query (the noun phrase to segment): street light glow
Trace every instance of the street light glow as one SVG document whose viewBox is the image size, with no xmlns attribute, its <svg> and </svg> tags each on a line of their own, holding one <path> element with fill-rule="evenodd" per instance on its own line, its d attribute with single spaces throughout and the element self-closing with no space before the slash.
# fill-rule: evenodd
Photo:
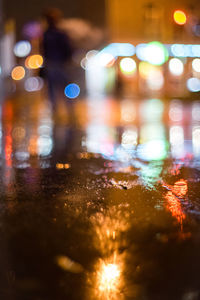
<svg viewBox="0 0 200 300">
<path fill-rule="evenodd" d="M 186 23 L 187 19 L 186 14 L 181 10 L 176 10 L 173 15 L 174 20 L 176 24 L 180 25 L 184 25 Z"/>
<path fill-rule="evenodd" d="M 126 57 L 128 58 L 123 58 L 120 62 L 120 69 L 122 72 L 123 73 L 126 75 L 132 75 L 136 70 L 136 62 L 131 58 L 130 58 Z"/>
<path fill-rule="evenodd" d="M 169 69 L 171 73 L 175 76 L 179 76 L 183 74 L 184 68 L 183 62 L 180 59 L 176 58 L 172 58 L 169 62 Z"/>
<path fill-rule="evenodd" d="M 11 73 L 11 75 L 12 79 L 18 81 L 24 78 L 25 74 L 25 69 L 21 66 L 18 66 L 14 67 Z"/>
</svg>

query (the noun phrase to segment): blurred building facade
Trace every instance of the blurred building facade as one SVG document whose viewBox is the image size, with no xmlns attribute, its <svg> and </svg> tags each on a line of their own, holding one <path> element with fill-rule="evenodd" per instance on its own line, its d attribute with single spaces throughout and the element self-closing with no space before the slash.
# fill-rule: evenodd
<svg viewBox="0 0 200 300">
<path fill-rule="evenodd" d="M 21 38 L 22 36 L 21 32 L 24 25 L 28 22 L 36 20 L 40 20 L 43 13 L 46 8 L 51 7 L 56 7 L 62 10 L 63 14 L 65 18 L 78 18 L 89 21 L 96 26 L 100 27 L 104 27 L 105 23 L 105 0 L 101 1 L 97 0 L 78 0 L 74 1 L 54 0 L 32 0 L 28 1 L 24 0 L 19 0 L 15 3 L 12 1 L 1 0 L 4 6 L 4 13 L 5 19 L 13 18 L 16 22 L 16 33 L 18 38 Z"/>
<path fill-rule="evenodd" d="M 159 40 L 165 43 L 181 42 L 188 43 L 199 43 L 199 33 L 195 35 L 194 26 L 198 25 L 200 18 L 200 2 L 195 0 L 178 0 L 174 1 L 156 0 L 155 1 L 143 0 L 136 1 L 128 0 L 123 1 L 119 0 L 106 0 L 106 11 L 107 23 L 110 33 L 111 39 L 114 41 L 129 41 L 135 43 L 145 41 Z M 182 10 L 186 13 L 187 21 L 185 25 L 177 25 L 173 19 L 173 12 L 178 9 Z"/>
</svg>

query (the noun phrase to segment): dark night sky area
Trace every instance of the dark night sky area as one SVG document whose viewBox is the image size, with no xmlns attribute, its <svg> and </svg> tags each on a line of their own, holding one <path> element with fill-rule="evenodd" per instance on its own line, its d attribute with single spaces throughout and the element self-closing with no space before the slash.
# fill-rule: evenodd
<svg viewBox="0 0 200 300">
<path fill-rule="evenodd" d="M 31 20 L 35 20 L 39 19 L 43 12 L 45 8 L 49 7 L 58 7 L 63 11 L 64 17 L 74 18 L 81 18 L 85 19 L 89 21 L 96 26 L 103 27 L 105 23 L 105 5 L 104 0 L 72 0 L 68 1 L 64 0 L 19 0 L 15 1 L 11 0 L 4 0 L 4 14 L 6 19 L 10 18 L 14 18 L 16 22 L 17 32 L 20 37 L 21 27 L 22 29 L 23 24 Z"/>
</svg>

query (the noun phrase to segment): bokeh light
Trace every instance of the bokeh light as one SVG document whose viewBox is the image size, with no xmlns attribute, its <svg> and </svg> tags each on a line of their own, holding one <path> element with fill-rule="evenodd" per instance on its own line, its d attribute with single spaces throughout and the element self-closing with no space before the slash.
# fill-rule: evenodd
<svg viewBox="0 0 200 300">
<path fill-rule="evenodd" d="M 184 142 L 184 131 L 182 127 L 180 126 L 173 126 L 170 128 L 169 135 L 170 139 L 170 143 L 173 145 L 171 146 L 175 145 L 179 145 L 180 148 L 180 144 L 183 144 Z"/>
<path fill-rule="evenodd" d="M 98 57 L 98 62 L 100 65 L 100 66 L 104 67 L 108 67 L 113 65 L 115 61 L 115 57 L 112 54 L 108 53 L 100 53 L 96 56 L 98 56 L 97 59 Z"/>
<path fill-rule="evenodd" d="M 176 122 L 180 122 L 183 118 L 183 105 L 181 101 L 179 100 L 173 100 L 170 104 L 169 113 L 169 117 L 171 121 Z"/>
<path fill-rule="evenodd" d="M 169 55 L 167 49 L 162 43 L 155 41 L 151 42 L 150 42 L 145 49 L 146 55 L 145 53 L 146 58 L 145 60 L 154 65 L 161 65 L 165 63 L 168 59 Z"/>
<path fill-rule="evenodd" d="M 136 112 L 135 103 L 132 101 L 128 99 L 121 101 L 121 121 L 122 121 L 126 123 L 132 123 L 135 119 L 137 114 Z"/>
<path fill-rule="evenodd" d="M 176 10 L 173 15 L 174 20 L 176 24 L 180 25 L 184 25 L 186 23 L 187 19 L 186 14 L 181 10 Z"/>
<path fill-rule="evenodd" d="M 193 152 L 195 157 L 199 158 L 200 156 L 200 126 L 193 126 L 192 131 L 192 136 Z"/>
<path fill-rule="evenodd" d="M 103 49 L 101 50 L 101 54 L 105 53 L 110 54 L 114 57 L 116 58 L 121 56 L 126 57 L 133 56 L 135 53 L 135 48 L 132 44 L 128 43 L 111 43 Z"/>
<path fill-rule="evenodd" d="M 193 60 L 192 63 L 192 67 L 195 72 L 200 72 L 200 59 L 197 58 Z"/>
<path fill-rule="evenodd" d="M 14 54 L 18 57 L 26 57 L 28 54 L 29 56 L 29 54 L 31 50 L 31 45 L 29 41 L 20 41 L 16 43 L 14 47 Z"/>
<path fill-rule="evenodd" d="M 169 62 L 169 69 L 172 74 L 176 76 L 179 76 L 183 74 L 184 68 L 183 62 L 180 59 L 176 58 L 172 58 Z"/>
<path fill-rule="evenodd" d="M 53 147 L 53 141 L 51 137 L 49 136 L 40 136 L 37 141 L 37 152 L 39 156 L 48 156 L 50 154 Z"/>
<path fill-rule="evenodd" d="M 38 91 L 42 89 L 43 85 L 43 79 L 39 77 L 30 77 L 27 79 L 26 80 L 24 84 L 24 87 L 26 91 L 31 92 Z"/>
<path fill-rule="evenodd" d="M 21 66 L 17 66 L 15 67 L 14 67 L 11 73 L 11 76 L 13 80 L 17 80 L 18 81 L 24 78 L 25 74 L 25 69 Z"/>
<path fill-rule="evenodd" d="M 141 113 L 141 119 L 144 121 L 150 122 L 153 121 L 153 122 L 157 121 L 161 121 L 163 116 L 164 108 L 164 106 L 163 102 L 159 99 L 150 99 L 152 100 L 145 101 L 142 103 L 141 108 L 140 115 Z"/>
<path fill-rule="evenodd" d="M 120 62 L 120 69 L 123 74 L 131 76 L 129 75 L 132 75 L 136 70 L 136 61 L 135 63 L 134 59 L 130 58 L 126 57 L 128 58 L 123 58 Z"/>
<path fill-rule="evenodd" d="M 139 65 L 139 72 L 140 76 L 144 79 L 146 79 L 151 71 L 154 67 L 150 64 L 148 62 L 142 61 L 144 62 L 140 62 Z"/>
<path fill-rule="evenodd" d="M 88 51 L 85 57 L 87 60 L 88 60 L 93 57 L 97 55 L 99 52 L 100 51 L 95 50 L 92 50 Z"/>
<path fill-rule="evenodd" d="M 200 90 L 200 79 L 193 77 L 188 79 L 186 84 L 189 91 L 192 92 L 199 92 Z"/>
<path fill-rule="evenodd" d="M 195 144 L 196 147 L 197 145 L 200 146 L 200 126 L 194 126 L 192 132 L 192 138 L 193 144 Z"/>
<path fill-rule="evenodd" d="M 88 61 L 86 57 L 85 57 L 81 60 L 80 65 L 84 70 L 86 70 L 87 63 Z"/>
<path fill-rule="evenodd" d="M 78 97 L 80 93 L 80 88 L 77 84 L 73 83 L 69 84 L 65 87 L 65 88 L 64 92 L 66 97 L 72 99 L 74 99 Z"/>
<path fill-rule="evenodd" d="M 200 57 L 200 45 L 190 44 L 172 44 L 170 48 L 170 49 L 172 56 L 181 57 Z"/>
<path fill-rule="evenodd" d="M 25 66 L 30 69 L 36 69 L 40 68 L 43 64 L 43 57 L 40 55 L 32 55 L 28 57 L 27 57 L 25 61 Z"/>
<path fill-rule="evenodd" d="M 40 22 L 36 21 L 32 21 L 27 23 L 23 26 L 22 31 L 22 33 L 24 37 L 31 40 L 31 39 L 35 39 L 41 37 L 42 33 L 42 27 Z"/>
<path fill-rule="evenodd" d="M 192 117 L 194 121 L 198 121 L 199 123 L 200 119 L 200 101 L 195 101 L 192 106 Z"/>
<path fill-rule="evenodd" d="M 131 127 L 127 129 L 123 132 L 122 136 L 122 140 L 121 143 L 123 147 L 127 149 L 132 148 L 132 147 L 137 145 L 137 137 L 138 139 L 137 129 L 135 127 Z"/>
<path fill-rule="evenodd" d="M 110 53 L 115 57 L 120 56 L 120 57 L 125 56 L 125 57 L 128 56 L 133 56 L 135 53 L 135 48 L 132 44 L 128 43 L 111 43 L 108 47 L 108 49 L 107 49 L 109 52 Z"/>
<path fill-rule="evenodd" d="M 138 58 L 139 59 L 143 61 L 146 61 L 146 49 L 148 45 L 149 44 L 142 43 L 140 45 L 139 43 L 136 47 L 136 55 Z"/>
<path fill-rule="evenodd" d="M 167 154 L 167 144 L 165 140 L 163 139 L 154 139 L 156 140 L 151 140 L 143 144 L 139 145 L 138 149 L 137 150 L 137 154 L 139 158 L 145 161 L 151 161 L 162 160 L 166 158 Z"/>
<path fill-rule="evenodd" d="M 150 71 L 147 77 L 147 83 L 148 87 L 152 90 L 158 91 L 159 90 L 163 87 L 164 83 L 164 77 L 162 71 L 159 69 L 154 68 L 154 69 Z"/>
</svg>

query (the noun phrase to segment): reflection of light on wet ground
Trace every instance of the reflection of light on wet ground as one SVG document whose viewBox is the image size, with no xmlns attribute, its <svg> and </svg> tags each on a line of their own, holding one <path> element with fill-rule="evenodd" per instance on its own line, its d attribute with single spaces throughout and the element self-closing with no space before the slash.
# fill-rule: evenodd
<svg viewBox="0 0 200 300">
<path fill-rule="evenodd" d="M 181 199 L 187 194 L 188 190 L 188 184 L 186 180 L 182 179 L 181 179 L 177 181 L 176 181 L 173 186 L 168 185 L 164 185 L 168 189 L 170 190 L 166 193 L 165 197 L 167 201 L 167 208 L 171 213 L 173 217 L 175 217 L 180 224 L 182 230 L 183 225 L 183 221 L 186 217 L 181 204 L 180 197 Z"/>
<path fill-rule="evenodd" d="M 168 204 L 167 205 L 167 209 L 171 212 L 172 216 L 176 218 L 179 223 L 180 223 L 182 229 L 183 221 L 186 217 L 185 214 L 182 209 L 180 201 L 170 190 L 169 192 L 167 192 L 166 196 L 165 196 L 167 200 Z"/>
<path fill-rule="evenodd" d="M 182 120 L 183 116 L 183 106 L 181 101 L 177 100 L 173 100 L 170 104 L 169 112 L 169 116 L 171 121 L 178 122 Z"/>
<path fill-rule="evenodd" d="M 126 123 L 130 123 L 134 121 L 136 117 L 136 110 L 134 102 L 131 100 L 130 100 L 126 99 L 128 100 L 123 100 L 121 103 L 121 121 Z"/>
<path fill-rule="evenodd" d="M 137 145 L 137 140 L 138 134 L 137 136 L 137 131 L 136 127 L 135 127 L 131 126 L 133 127 L 126 128 L 123 133 L 122 136 L 122 143 L 121 143 L 124 148 L 130 149 L 135 148 L 133 147 Z"/>
<path fill-rule="evenodd" d="M 164 127 L 162 123 L 145 123 L 145 124 L 141 126 L 140 135 L 140 144 L 138 147 L 137 151 L 138 157 L 142 159 L 147 161 L 156 160 L 162 160 L 167 157 L 167 141 L 165 135 L 165 131 Z"/>
<path fill-rule="evenodd" d="M 182 126 L 171 126 L 169 132 L 169 138 L 171 145 L 171 153 L 173 158 L 180 158 L 184 156 L 184 131 Z"/>
<path fill-rule="evenodd" d="M 66 271 L 68 271 L 74 273 L 79 273 L 83 272 L 84 269 L 83 268 L 80 264 L 70 259 L 69 257 L 65 256 L 58 256 L 56 259 L 56 261 L 59 267 Z"/>
<path fill-rule="evenodd" d="M 38 139 L 37 146 L 38 144 L 38 155 L 41 156 L 48 156 L 51 152 L 53 145 L 53 143 L 51 137 L 47 136 L 40 136 Z"/>
<path fill-rule="evenodd" d="M 61 163 L 57 163 L 56 166 L 57 169 L 68 169 L 72 166 L 70 164 L 66 163 L 65 164 Z"/>
<path fill-rule="evenodd" d="M 172 189 L 173 193 L 179 197 L 181 197 L 181 198 L 185 196 L 188 191 L 188 185 L 186 180 L 182 179 L 178 180 L 180 181 L 175 182 L 175 183 Z"/>
<path fill-rule="evenodd" d="M 200 156 L 200 126 L 193 126 L 192 131 L 192 138 L 193 150 L 194 156 L 195 158 L 199 158 Z"/>
<path fill-rule="evenodd" d="M 123 233 L 127 231 L 129 227 L 130 223 L 128 221 L 131 215 L 131 211 L 128 205 L 124 205 L 119 206 L 115 206 L 110 208 L 104 212 L 98 213 L 92 216 L 91 220 L 95 234 L 94 237 L 96 247 L 101 254 L 101 258 L 98 259 L 94 266 L 94 269 L 92 273 L 88 273 L 88 281 L 90 286 L 89 293 L 91 295 L 91 299 L 114 299 L 112 300 L 122 299 L 122 295 L 121 291 L 123 286 L 124 258 L 125 253 L 119 250 L 124 244 L 122 237 Z"/>
<path fill-rule="evenodd" d="M 100 293 L 98 298 L 101 299 L 118 299 L 119 295 L 120 278 L 121 272 L 119 265 L 115 263 L 107 263 L 101 260 L 98 265 L 97 268 L 97 279 L 96 283 L 97 289 Z"/>
<path fill-rule="evenodd" d="M 26 132 L 25 128 L 21 126 L 16 126 L 15 128 L 14 126 L 12 133 L 13 138 L 17 144 L 18 143 L 19 143 L 25 138 Z"/>
<path fill-rule="evenodd" d="M 200 102 L 198 101 L 197 101 L 193 103 L 192 106 L 192 117 L 194 121 L 200 121 Z"/>
<path fill-rule="evenodd" d="M 103 125 L 91 124 L 90 124 L 87 129 L 86 145 L 88 152 L 100 153 L 103 155 L 112 156 L 114 151 L 114 147 L 115 129 Z"/>
<path fill-rule="evenodd" d="M 7 134 L 9 135 L 6 135 L 5 140 L 5 158 L 7 166 L 11 167 L 10 166 L 12 165 L 12 149 L 13 151 L 12 146 L 12 138 L 11 134 Z"/>
<path fill-rule="evenodd" d="M 62 282 L 62 286 L 65 294 L 75 286 L 79 287 L 81 292 L 85 292 L 84 299 L 99 300 L 144 299 L 149 298 L 149 293 L 145 287 L 150 285 L 157 291 L 159 299 L 166 282 L 157 290 L 157 280 L 160 273 L 164 277 L 169 264 L 165 257 L 170 258 L 170 266 L 176 272 L 176 264 L 179 259 L 179 250 L 186 249 L 185 245 L 176 240 L 181 228 L 190 231 L 190 221 L 187 215 L 192 214 L 191 210 L 199 213 L 198 197 L 192 195 L 196 193 L 198 177 L 198 172 L 193 176 L 190 166 L 183 169 L 186 164 L 186 158 L 177 161 L 172 151 L 173 162 L 166 160 L 168 153 L 167 141 L 169 132 L 169 140 L 171 147 L 182 146 L 189 130 L 193 143 L 193 149 L 199 149 L 199 126 L 197 118 L 187 129 L 178 123 L 162 123 L 163 117 L 163 104 L 157 101 L 150 104 L 150 110 L 145 107 L 145 115 L 153 112 L 153 116 L 141 117 L 140 112 L 140 102 L 135 109 L 137 118 L 133 119 L 133 110 L 129 115 L 123 112 L 118 114 L 118 122 L 114 122 L 117 118 L 110 105 L 93 105 L 94 115 L 90 114 L 88 127 L 83 129 L 84 138 L 78 136 L 77 131 L 73 128 L 76 142 L 81 144 L 74 150 L 71 142 L 64 144 L 64 139 L 68 126 L 58 126 L 59 136 L 55 134 L 56 123 L 53 124 L 48 106 L 42 105 L 34 112 L 34 117 L 29 123 L 29 118 L 25 119 L 19 114 L 20 122 L 15 123 L 11 121 L 6 124 L 3 138 L 8 151 L 5 164 L 8 172 L 3 174 L 8 177 L 12 187 L 15 183 L 13 179 L 27 183 L 25 187 L 18 187 L 17 194 L 21 196 L 22 188 L 26 191 L 38 191 L 33 196 L 39 199 L 39 192 L 50 197 L 32 206 L 32 194 L 25 203 L 26 212 L 30 202 L 30 214 L 32 209 L 41 221 L 53 233 L 52 237 L 48 235 L 41 246 L 43 250 L 51 239 L 55 251 L 50 250 L 56 260 L 51 260 L 58 270 L 58 283 Z M 195 182 L 193 187 L 190 180 L 190 186 L 194 189 L 187 198 L 188 186 L 187 180 L 178 180 L 179 176 L 186 178 L 189 174 Z M 12 167 L 12 161 L 18 161 L 17 167 L 31 165 L 27 170 L 17 170 L 8 166 L 9 158 Z M 51 152 L 53 145 L 57 146 L 60 142 L 63 152 L 63 157 Z M 173 186 L 165 184 L 164 193 L 160 183 L 165 176 L 168 182 L 174 182 Z M 133 296 L 137 290 L 137 284 L 141 290 L 142 297 Z M 53 166 L 50 170 L 40 170 L 46 166 L 50 167 L 52 162 Z M 40 212 L 40 207 L 45 207 L 44 217 Z M 198 225 L 198 221 L 194 218 L 192 226 Z M 41 232 L 36 229 L 34 223 L 34 235 Z M 185 266 L 181 256 L 180 268 Z M 192 203 L 192 197 L 196 198 L 197 205 Z M 159 235 L 161 243 L 154 239 Z M 154 112 L 155 102 L 159 109 Z M 6 191 L 8 196 L 9 187 L 7 184 Z M 49 264 L 48 254 L 45 260 Z M 15 194 L 10 188 L 10 195 Z M 53 196 L 54 201 L 47 200 Z M 39 241 L 44 237 L 42 232 Z M 66 154 L 68 147 L 71 152 Z M 175 274 L 180 275 L 181 269 Z M 51 162 L 51 157 L 57 161 Z M 167 120 L 169 115 L 166 108 Z M 19 214 L 23 217 L 20 209 Z M 47 176 L 52 173 L 51 178 Z M 8 220 L 12 220 L 10 215 Z"/>
<path fill-rule="evenodd" d="M 150 122 L 159 122 L 162 120 L 164 108 L 163 102 L 159 99 L 149 99 L 151 100 L 147 100 L 141 103 L 140 108 L 140 112 L 141 118 L 143 121 Z"/>
</svg>

